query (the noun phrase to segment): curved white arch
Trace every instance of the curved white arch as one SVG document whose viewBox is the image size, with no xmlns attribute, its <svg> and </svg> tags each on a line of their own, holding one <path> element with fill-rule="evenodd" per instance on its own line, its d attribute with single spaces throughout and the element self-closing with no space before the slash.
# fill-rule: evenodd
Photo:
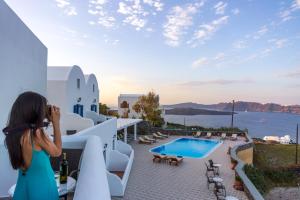
<svg viewBox="0 0 300 200">
<path fill-rule="evenodd" d="M 99 88 L 97 79 L 95 75 L 93 74 L 87 74 L 89 75 L 85 75 L 86 87 L 86 92 L 85 105 L 86 111 L 95 111 L 97 114 L 99 111 Z"/>
</svg>

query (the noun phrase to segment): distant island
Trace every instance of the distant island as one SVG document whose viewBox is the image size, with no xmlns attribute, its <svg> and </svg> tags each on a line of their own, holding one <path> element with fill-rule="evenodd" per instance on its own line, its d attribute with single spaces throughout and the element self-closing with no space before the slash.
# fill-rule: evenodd
<svg viewBox="0 0 300 200">
<path fill-rule="evenodd" d="M 170 105 L 163 105 L 166 110 L 166 114 L 177 113 L 177 114 L 181 113 L 185 113 L 181 115 L 226 115 L 231 114 L 232 106 L 232 102 L 226 103 L 210 104 L 208 105 L 189 102 L 185 102 L 187 103 L 182 103 Z M 235 102 L 235 111 L 240 112 L 278 112 L 287 113 L 300 114 L 300 105 L 293 105 L 285 106 L 278 104 L 272 103 L 268 103 L 264 104 L 255 102 L 251 102 L 237 101 L 239 102 Z M 193 114 L 195 113 L 200 113 L 198 114 Z"/>
<path fill-rule="evenodd" d="M 167 111 L 166 109 L 165 114 L 170 115 L 231 115 L 232 113 L 233 112 L 222 111 L 210 110 L 204 109 L 186 108 L 173 108 L 168 110 Z"/>
</svg>

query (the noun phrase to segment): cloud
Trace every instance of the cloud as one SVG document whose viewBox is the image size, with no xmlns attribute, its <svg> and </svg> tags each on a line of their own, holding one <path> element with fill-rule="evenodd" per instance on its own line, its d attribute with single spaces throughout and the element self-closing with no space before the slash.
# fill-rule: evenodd
<svg viewBox="0 0 300 200">
<path fill-rule="evenodd" d="M 217 54 L 214 58 L 214 60 L 215 60 L 219 61 L 224 59 L 225 57 L 225 53 L 221 52 Z"/>
<path fill-rule="evenodd" d="M 234 15 L 238 15 L 240 12 L 241 11 L 237 8 L 233 9 L 231 11 Z"/>
<path fill-rule="evenodd" d="M 163 9 L 164 4 L 159 0 L 143 0 L 144 3 L 149 5 L 150 6 L 154 7 L 156 10 L 157 11 L 162 11 Z"/>
<path fill-rule="evenodd" d="M 254 83 L 254 81 L 249 79 L 236 80 L 224 79 L 215 79 L 217 80 L 213 80 L 195 81 L 191 81 L 179 84 L 179 86 L 190 87 L 196 87 L 206 85 L 224 85 L 241 84 L 247 84 Z"/>
<path fill-rule="evenodd" d="M 282 22 L 285 22 L 290 20 L 294 18 L 293 17 L 292 14 L 296 11 L 300 9 L 300 0 L 294 0 L 290 7 L 284 10 L 279 12 L 279 17 L 280 17 Z"/>
<path fill-rule="evenodd" d="M 70 0 L 55 0 L 57 7 L 61 8 L 63 11 L 63 13 L 69 16 L 74 16 L 78 14 L 75 6 L 73 6 L 70 2 Z"/>
<path fill-rule="evenodd" d="M 223 15 L 225 12 L 226 6 L 227 8 L 227 3 L 225 3 L 221 1 L 219 2 L 214 6 L 215 10 L 215 13 L 218 15 Z"/>
<path fill-rule="evenodd" d="M 273 46 L 274 44 L 273 49 L 274 47 L 279 49 L 285 47 L 285 46 L 288 41 L 288 39 L 282 38 L 280 39 L 272 39 L 268 40 L 268 42 L 273 44 Z"/>
<path fill-rule="evenodd" d="M 163 26 L 163 34 L 166 39 L 166 43 L 171 46 L 175 47 L 180 45 L 181 39 L 181 38 L 185 33 L 186 35 L 186 30 L 191 26 L 193 25 L 193 15 L 197 14 L 198 9 L 204 5 L 204 4 L 203 0 L 201 4 L 188 4 L 184 6 L 177 6 L 173 7 L 167 16 L 167 21 Z"/>
<path fill-rule="evenodd" d="M 211 22 L 212 23 L 204 24 L 200 25 L 198 30 L 195 31 L 193 37 L 190 41 L 186 42 L 189 44 L 192 44 L 193 47 L 197 46 L 197 43 L 205 43 L 205 41 L 210 39 L 220 28 L 221 26 L 226 24 L 228 22 L 229 16 L 223 16 Z"/>
<path fill-rule="evenodd" d="M 122 22 L 125 24 L 129 24 L 133 26 L 138 31 L 145 27 L 147 23 L 147 21 L 146 17 L 152 13 L 152 15 L 156 15 L 156 12 L 159 12 L 163 10 L 163 8 L 164 4 L 159 0 L 143 0 L 143 5 L 141 0 L 133 0 L 131 1 L 123 1 L 119 2 L 117 12 L 125 16 L 125 18 Z M 145 5 L 150 6 L 150 10 L 145 8 Z M 154 8 L 155 12 L 152 12 Z"/>
<path fill-rule="evenodd" d="M 268 30 L 267 26 L 263 26 L 254 34 L 253 39 L 259 39 L 268 32 Z"/>
<path fill-rule="evenodd" d="M 95 25 L 96 23 L 106 28 L 110 28 L 115 27 L 115 25 L 116 19 L 105 10 L 104 7 L 107 3 L 107 1 L 105 0 L 89 0 L 89 8 L 88 13 L 97 18 L 95 21 L 90 21 L 89 24 L 91 25 Z"/>
<path fill-rule="evenodd" d="M 63 8 L 71 4 L 70 3 L 68 0 L 55 0 L 57 4 L 58 7 Z"/>
<path fill-rule="evenodd" d="M 203 67 L 204 65 L 208 64 L 208 59 L 204 57 L 200 58 L 196 60 L 192 63 L 192 68 L 196 69 L 197 68 Z"/>
<path fill-rule="evenodd" d="M 296 70 L 296 71 L 288 73 L 283 75 L 283 77 L 292 78 L 300 78 L 300 70 Z"/>
<path fill-rule="evenodd" d="M 73 6 L 69 6 L 71 7 L 66 8 L 64 11 L 65 14 L 69 16 L 73 16 L 78 14 L 75 7 Z"/>
<path fill-rule="evenodd" d="M 126 17 L 123 21 L 124 23 L 129 24 L 135 27 L 137 31 L 138 30 L 139 30 L 145 26 L 147 21 L 145 18 L 149 13 L 145 11 L 142 7 L 140 3 L 140 1 L 135 1 L 134 0 L 133 5 L 128 5 L 124 2 L 119 2 L 119 7 L 117 12 L 126 16 Z"/>
<path fill-rule="evenodd" d="M 233 44 L 233 47 L 236 49 L 243 49 L 247 47 L 246 42 L 247 41 L 241 40 L 237 40 L 239 41 L 235 41 Z"/>
</svg>

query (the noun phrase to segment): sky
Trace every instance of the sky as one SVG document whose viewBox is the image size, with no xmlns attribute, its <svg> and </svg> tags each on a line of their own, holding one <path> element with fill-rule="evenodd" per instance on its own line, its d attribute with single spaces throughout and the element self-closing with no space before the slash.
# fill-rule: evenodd
<svg viewBox="0 0 300 200">
<path fill-rule="evenodd" d="M 295 104 L 300 104 L 300 0 L 172 0 L 39 0 L 4 0 L 23 21 L 48 48 L 48 66 L 68 66 L 77 65 L 81 67 L 84 73 L 94 73 L 97 77 L 100 90 L 100 101 L 114 107 L 117 103 L 117 98 L 120 93 L 144 94 L 152 90 L 160 95 L 160 103 L 167 104 L 186 102 L 209 103 L 228 102 L 234 99 L 238 101 L 274 102 L 286 105 Z"/>
</svg>

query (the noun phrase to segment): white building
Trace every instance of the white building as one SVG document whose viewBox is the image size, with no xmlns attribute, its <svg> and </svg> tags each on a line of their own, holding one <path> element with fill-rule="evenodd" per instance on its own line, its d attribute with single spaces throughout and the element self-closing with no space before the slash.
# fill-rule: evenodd
<svg viewBox="0 0 300 200">
<path fill-rule="evenodd" d="M 128 115 L 129 118 L 138 118 L 140 117 L 139 114 L 135 112 L 132 108 L 134 104 L 138 101 L 139 97 L 143 96 L 141 95 L 143 94 L 120 94 L 118 98 L 118 113 L 120 117 L 125 117 Z"/>
<path fill-rule="evenodd" d="M 47 48 L 31 31 L 9 7 L 4 1 L 0 1 L 0 89 L 1 93 L 0 102 L 0 130 L 2 130 L 6 125 L 10 110 L 14 101 L 20 93 L 30 90 L 37 92 L 46 96 L 47 57 Z M 1 131 L 0 136 L 0 197 L 7 195 L 8 188 L 14 183 L 16 182 L 17 174 L 15 170 L 13 170 L 10 164 L 7 151 L 3 143 L 4 135 Z"/>
<path fill-rule="evenodd" d="M 18 17 L 7 5 L 4 1 L 0 1 L 0 90 L 3 95 L 0 99 L 0 121 L 1 129 L 5 127 L 8 116 L 13 102 L 20 93 L 27 91 L 35 91 L 47 97 L 50 103 L 60 106 L 62 115 L 61 122 L 62 126 L 73 129 L 78 129 L 77 133 L 69 136 L 62 136 L 63 145 L 63 149 L 82 149 L 81 159 L 77 166 L 80 171 L 77 181 L 73 200 L 83 200 L 85 199 L 96 200 L 100 199 L 105 200 L 111 199 L 111 196 L 120 196 L 124 195 L 125 190 L 134 157 L 134 152 L 130 145 L 118 140 L 116 136 L 117 132 L 117 118 L 112 118 L 95 126 L 92 120 L 83 118 L 79 115 L 84 115 L 85 99 L 86 94 L 82 89 L 86 86 L 84 77 L 80 68 L 76 66 L 59 69 L 48 68 L 48 92 L 47 89 L 47 49 L 22 21 Z M 4 197 L 8 197 L 8 191 L 11 186 L 16 183 L 17 171 L 12 169 L 9 159 L 8 154 L 3 141 L 4 135 L 0 133 L 0 198 Z M 118 177 L 113 171 L 123 172 L 123 178 Z M 89 126 L 85 127 L 85 122 L 89 122 Z M 127 126 L 137 124 L 130 122 Z M 64 118 L 64 116 L 74 116 L 74 118 L 70 117 Z M 72 114 L 73 110 L 79 114 Z"/>
<path fill-rule="evenodd" d="M 60 107 L 62 112 L 79 114 L 80 116 L 84 116 L 85 103 L 86 93 L 86 83 L 84 75 L 80 67 L 75 65 L 68 67 L 48 67 L 47 72 L 47 97 L 50 104 L 54 104 Z"/>
<path fill-rule="evenodd" d="M 10 110 L 14 101 L 20 93 L 30 90 L 37 92 L 45 96 L 46 94 L 47 58 L 47 48 L 6 4 L 4 1 L 0 1 L 0 89 L 1 93 L 0 104 L 0 131 L 6 126 L 6 124 Z M 0 136 L 0 197 L 7 195 L 7 191 L 10 185 L 16 182 L 17 173 L 11 168 L 6 148 L 5 148 L 3 144 L 4 135 L 1 131 Z"/>
<path fill-rule="evenodd" d="M 84 76 L 85 78 L 86 87 L 85 88 L 86 93 L 85 98 L 85 110 L 88 111 L 88 110 L 93 111 L 97 113 L 99 112 L 99 98 L 100 94 L 99 93 L 98 82 L 96 76 L 93 74 L 89 74 Z"/>
<path fill-rule="evenodd" d="M 289 144 L 291 141 L 290 135 L 286 135 L 282 137 L 276 136 L 265 136 L 264 135 L 263 140 L 268 141 L 273 141 L 283 144 Z"/>
<path fill-rule="evenodd" d="M 105 121 L 106 120 L 106 116 L 99 114 L 99 88 L 97 79 L 95 75 L 93 74 L 88 74 L 90 75 L 85 75 L 85 79 L 86 83 L 85 92 L 86 94 L 84 100 L 85 101 L 84 106 L 85 110 L 83 111 L 85 112 L 84 115 L 85 117 L 93 120 L 95 125 Z"/>
</svg>

